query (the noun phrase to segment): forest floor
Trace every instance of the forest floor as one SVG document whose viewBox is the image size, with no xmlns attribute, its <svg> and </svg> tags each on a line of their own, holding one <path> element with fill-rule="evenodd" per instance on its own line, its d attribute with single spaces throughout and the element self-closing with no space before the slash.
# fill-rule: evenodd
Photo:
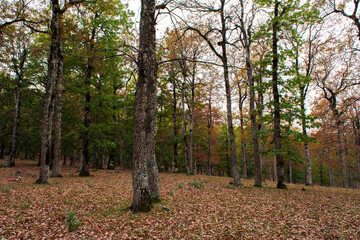
<svg viewBox="0 0 360 240">
<path fill-rule="evenodd" d="M 177 174 L 160 173 L 159 180 L 162 201 L 154 205 L 151 212 L 134 214 L 128 210 L 132 200 L 131 171 L 105 170 L 91 171 L 92 177 L 79 177 L 74 167 L 63 167 L 63 178 L 49 178 L 49 184 L 42 185 L 34 184 L 37 178 L 39 169 L 34 161 L 18 160 L 14 168 L 0 168 L 0 239 L 203 239 L 360 239 L 360 190 L 298 185 L 289 184 L 287 190 L 276 189 L 274 183 L 266 181 L 263 188 L 254 188 L 252 180 L 241 179 L 244 186 L 236 188 L 229 184 L 230 178 L 200 175 L 188 176 Z"/>
</svg>

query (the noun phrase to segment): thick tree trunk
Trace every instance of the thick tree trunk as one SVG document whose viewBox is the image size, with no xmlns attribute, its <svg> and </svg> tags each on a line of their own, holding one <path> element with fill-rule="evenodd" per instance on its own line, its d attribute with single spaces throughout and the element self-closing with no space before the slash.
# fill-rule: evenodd
<svg viewBox="0 0 360 240">
<path fill-rule="evenodd" d="M 280 96 L 278 88 L 278 65 L 279 61 L 278 50 L 278 35 L 277 37 L 279 26 L 279 4 L 281 3 L 277 0 L 275 2 L 275 9 L 274 13 L 275 13 L 272 26 L 272 52 L 273 56 L 272 65 L 272 79 L 273 83 L 274 117 L 274 144 L 276 155 L 275 153 L 276 158 L 277 178 L 277 188 L 286 188 L 285 182 L 284 169 L 284 164 L 283 157 L 281 151 L 282 150 L 281 143 L 281 116 L 280 111 L 281 113 L 280 102 Z"/>
<path fill-rule="evenodd" d="M 15 159 L 17 151 L 17 147 L 18 131 L 20 124 L 20 118 L 21 96 L 21 90 L 23 79 L 23 68 L 26 60 L 27 54 L 27 50 L 23 49 L 18 64 L 16 60 L 13 60 L 13 64 L 16 72 L 17 80 L 17 81 L 14 93 L 14 97 L 15 107 L 13 125 L 11 150 L 5 161 L 5 167 L 15 166 Z"/>
<path fill-rule="evenodd" d="M 48 179 L 49 165 L 46 165 L 46 160 L 47 154 L 49 150 L 49 137 L 51 133 L 52 112 L 53 92 L 57 76 L 57 57 L 59 45 L 60 36 L 59 27 L 60 21 L 59 17 L 60 13 L 60 9 L 58 0 L 52 0 L 52 8 L 51 31 L 51 37 L 50 54 L 48 62 L 48 77 L 46 86 L 45 91 L 45 96 L 43 108 L 42 122 L 41 141 L 41 151 L 40 170 L 39 177 L 36 183 L 47 183 Z"/>
<path fill-rule="evenodd" d="M 53 163 L 53 171 L 50 177 L 62 177 L 61 170 L 61 122 L 62 100 L 62 90 L 63 68 L 63 55 L 62 51 L 61 22 L 59 24 L 59 39 L 57 56 L 58 60 L 57 71 L 57 75 L 55 89 L 55 107 L 54 112 L 55 110 L 54 119 L 54 158 L 52 159 Z"/>
<path fill-rule="evenodd" d="M 133 127 L 134 125 L 133 142 L 133 170 L 132 174 L 133 184 L 133 201 L 131 207 L 132 211 L 150 211 L 152 202 L 154 191 L 149 185 L 157 184 L 157 168 L 155 158 L 155 153 L 154 149 L 155 145 L 156 127 L 156 74 L 157 67 L 156 63 L 155 26 L 155 0 L 141 0 L 141 7 L 140 34 L 140 43 L 138 59 L 138 69 L 139 75 L 135 95 Z M 149 174 L 155 174 L 150 176 L 151 180 L 149 182 Z M 147 146 L 148 143 L 152 146 Z M 148 105 L 148 110 L 146 109 Z"/>
<path fill-rule="evenodd" d="M 89 141 L 90 119 L 90 103 L 91 99 L 90 90 L 90 82 L 94 68 L 93 63 L 94 60 L 92 55 L 95 47 L 95 43 L 96 31 L 97 26 L 94 26 L 91 33 L 90 42 L 89 53 L 90 55 L 88 59 L 87 66 L 84 83 L 85 90 L 84 101 L 84 106 L 83 121 L 84 129 L 82 133 L 82 162 L 80 171 L 79 176 L 90 176 L 89 169 L 90 156 L 89 151 Z M 99 18 L 99 14 L 95 14 L 95 18 Z"/>
<path fill-rule="evenodd" d="M 158 168 L 156 160 L 155 149 L 156 145 L 157 125 L 157 67 L 155 53 L 156 49 L 155 42 L 155 25 L 151 30 L 152 39 L 149 39 L 151 44 L 150 46 L 153 51 L 151 58 L 153 62 L 153 65 L 148 67 L 147 73 L 148 83 L 147 88 L 147 92 L 148 100 L 147 98 L 146 121 L 146 156 L 149 186 L 150 191 L 151 199 L 156 202 L 160 200 L 160 193 L 158 183 Z"/>
</svg>

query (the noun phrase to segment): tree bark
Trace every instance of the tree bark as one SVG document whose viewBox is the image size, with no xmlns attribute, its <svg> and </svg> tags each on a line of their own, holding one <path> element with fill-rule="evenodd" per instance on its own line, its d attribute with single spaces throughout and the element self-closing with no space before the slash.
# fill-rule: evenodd
<svg viewBox="0 0 360 240">
<path fill-rule="evenodd" d="M 240 121 L 241 139 L 242 159 L 242 170 L 243 172 L 242 177 L 244 178 L 248 178 L 247 171 L 247 166 L 246 147 L 245 135 L 244 126 L 244 118 L 243 109 L 244 101 L 246 100 L 247 96 L 247 90 L 245 87 L 245 94 L 242 94 L 242 85 L 241 87 L 239 80 L 237 83 L 238 87 L 239 97 L 239 105 Z"/>
<path fill-rule="evenodd" d="M 84 101 L 84 106 L 83 121 L 84 129 L 82 133 L 82 162 L 80 171 L 79 176 L 90 176 L 89 169 L 90 156 L 88 146 L 89 148 L 89 133 L 91 121 L 90 120 L 90 103 L 91 99 L 90 90 L 90 82 L 94 68 L 93 63 L 94 59 L 93 58 L 93 52 L 95 47 L 95 43 L 96 31 L 97 26 L 94 26 L 91 33 L 89 51 L 90 56 L 88 58 L 87 66 L 85 75 L 84 86 L 85 90 Z M 99 18 L 99 16 L 96 12 L 94 19 Z"/>
<path fill-rule="evenodd" d="M 212 120 L 212 86 L 210 86 L 209 99 L 209 104 L 208 121 L 208 126 L 207 124 L 208 131 L 208 147 L 207 164 L 207 170 L 206 174 L 208 175 L 212 175 L 211 168 L 211 142 L 212 144 L 211 138 Z"/>
<path fill-rule="evenodd" d="M 184 81 L 182 85 L 182 101 L 183 119 L 183 130 L 184 148 L 184 158 L 186 171 L 186 175 L 190 176 L 190 170 L 188 160 L 188 150 L 187 133 L 186 129 L 187 123 L 186 118 L 185 101 L 185 78 L 184 76 Z"/>
<path fill-rule="evenodd" d="M 157 168 L 155 160 L 155 153 L 153 148 L 156 144 L 151 141 L 155 141 L 156 131 L 156 76 L 157 66 L 156 62 L 155 27 L 155 0 L 141 0 L 141 7 L 140 32 L 140 43 L 138 59 L 138 79 L 135 96 L 133 127 L 134 125 L 133 142 L 133 170 L 132 174 L 133 184 L 133 201 L 131 207 L 134 212 L 143 211 L 147 211 L 151 210 L 153 189 L 150 188 L 150 183 L 157 182 L 157 175 L 152 175 L 150 182 L 149 179 L 149 173 Z M 152 146 L 145 146 L 149 144 Z M 149 109 L 147 110 L 147 105 Z"/>
<path fill-rule="evenodd" d="M 62 177 L 61 170 L 61 122 L 62 100 L 62 91 L 63 69 L 63 63 L 62 42 L 62 38 L 61 34 L 62 34 L 61 15 L 59 15 L 59 30 L 57 56 L 57 75 L 55 89 L 55 98 L 54 121 L 54 158 L 52 159 L 53 163 L 53 171 L 50 177 Z"/>
<path fill-rule="evenodd" d="M 50 53 L 48 63 L 48 77 L 45 90 L 45 96 L 42 114 L 42 120 L 41 143 L 41 151 L 40 170 L 39 177 L 36 183 L 47 183 L 48 179 L 49 165 L 46 165 L 46 157 L 49 150 L 49 137 L 51 133 L 52 112 L 53 92 L 57 76 L 57 57 L 59 45 L 59 34 L 60 36 L 59 27 L 60 29 L 59 22 L 60 9 L 58 0 L 51 0 L 52 6 L 51 33 L 51 38 Z"/>
<path fill-rule="evenodd" d="M 176 85 L 176 81 L 175 77 L 173 73 L 172 72 L 170 77 L 171 77 L 173 81 L 173 125 L 174 143 L 173 149 L 174 155 L 174 164 L 175 172 L 177 172 L 178 166 L 178 143 L 177 138 L 178 134 L 177 117 L 177 102 Z"/>
<path fill-rule="evenodd" d="M 344 188 L 348 188 L 349 187 L 348 182 L 347 170 L 345 158 L 345 151 L 343 138 L 342 127 L 342 121 L 341 121 L 339 116 L 338 115 L 336 122 L 337 127 L 337 131 L 339 146 L 339 155 L 342 168 L 343 186 Z"/>
<path fill-rule="evenodd" d="M 286 188 L 285 182 L 284 169 L 284 164 L 283 157 L 281 151 L 282 150 L 281 143 L 281 118 L 280 111 L 281 113 L 280 102 L 280 96 L 278 88 L 278 65 L 279 61 L 278 50 L 278 36 L 277 36 L 279 28 L 279 8 L 280 2 L 277 0 L 275 2 L 274 17 L 272 27 L 272 55 L 273 53 L 272 60 L 272 77 L 273 85 L 274 111 L 274 140 L 276 161 L 277 175 L 277 188 Z"/>
<path fill-rule="evenodd" d="M 356 117 L 353 123 L 353 127 L 354 131 L 356 148 L 356 156 L 358 172 L 358 178 L 360 182 L 360 121 L 359 116 L 356 116 Z"/>
<path fill-rule="evenodd" d="M 221 44 L 222 50 L 222 59 L 221 57 L 223 67 L 226 95 L 227 118 L 229 138 L 230 144 L 230 154 L 232 166 L 232 173 L 234 180 L 234 185 L 237 186 L 241 185 L 241 183 L 238 164 L 237 161 L 236 147 L 232 116 L 231 90 L 230 85 L 228 65 L 227 52 L 227 39 L 226 35 L 227 31 L 225 13 L 224 6 L 225 8 L 225 0 L 221 0 L 221 8 L 220 12 L 221 16 L 221 23 L 222 25 L 221 30 L 222 40 Z"/>
<path fill-rule="evenodd" d="M 11 150 L 5 161 L 5 167 L 8 167 L 15 166 L 15 159 L 17 151 L 17 147 L 18 131 L 20 124 L 20 118 L 21 96 L 21 90 L 23 79 L 23 70 L 24 66 L 27 56 L 27 49 L 23 49 L 18 63 L 16 59 L 13 59 L 13 64 L 16 74 L 17 80 L 15 89 L 14 94 L 14 99 L 15 105 L 14 116 L 13 125 Z"/>
</svg>

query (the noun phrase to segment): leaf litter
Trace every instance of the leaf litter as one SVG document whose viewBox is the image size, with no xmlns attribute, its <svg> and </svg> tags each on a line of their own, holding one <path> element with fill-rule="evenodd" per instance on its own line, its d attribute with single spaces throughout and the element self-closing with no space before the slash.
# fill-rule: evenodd
<svg viewBox="0 0 360 240">
<path fill-rule="evenodd" d="M 75 168 L 63 167 L 63 178 L 49 178 L 49 184 L 41 185 L 34 184 L 39 170 L 32 161 L 19 161 L 17 168 L 0 168 L 0 238 L 9 239 L 152 239 L 290 239 L 360 239 L 360 189 L 351 189 L 331 188 L 315 186 L 304 189 L 302 185 L 288 184 L 289 190 L 277 190 L 274 183 L 268 181 L 264 183 L 264 188 L 252 188 L 253 181 L 242 179 L 244 187 L 229 187 L 230 178 L 200 175 L 188 176 L 181 174 L 159 173 L 159 183 L 162 201 L 154 205 L 151 212 L 134 214 L 129 211 L 132 196 L 131 171 L 117 171 L 99 170 L 91 172 L 91 177 L 83 178 L 78 176 Z M 69 230 L 69 213 L 73 214 L 74 229 Z M 16 180 L 20 174 L 20 179 Z"/>
</svg>

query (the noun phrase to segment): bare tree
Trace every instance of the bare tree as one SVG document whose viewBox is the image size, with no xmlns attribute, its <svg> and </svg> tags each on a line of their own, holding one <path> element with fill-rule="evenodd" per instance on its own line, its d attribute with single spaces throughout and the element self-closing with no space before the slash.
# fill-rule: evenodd
<svg viewBox="0 0 360 240">
<path fill-rule="evenodd" d="M 225 0 L 219 0 L 217 4 L 205 3 L 195 0 L 183 2 L 178 2 L 178 4 L 183 6 L 188 9 L 193 10 L 208 16 L 208 24 L 202 26 L 198 24 L 193 24 L 185 21 L 186 29 L 198 33 L 200 37 L 202 37 L 212 51 L 221 62 L 222 64 L 226 95 L 227 118 L 228 130 L 230 145 L 230 152 L 232 167 L 232 173 L 234 180 L 234 185 L 239 186 L 241 183 L 237 159 L 235 137 L 233 124 L 232 109 L 231 91 L 229 73 L 228 53 L 227 49 L 229 44 L 228 39 L 228 35 L 230 30 L 229 25 L 229 15 L 227 15 L 226 7 L 227 1 Z M 210 22 L 216 18 L 220 18 L 220 22 L 212 24 Z M 211 35 L 217 33 L 219 34 L 216 36 Z"/>
<path fill-rule="evenodd" d="M 354 80 L 352 74 L 354 74 L 354 59 L 355 57 L 353 52 L 344 53 L 343 49 L 337 49 L 339 52 L 331 52 L 331 56 L 324 54 L 320 59 L 318 63 L 321 67 L 315 74 L 315 78 L 317 82 L 317 86 L 323 91 L 323 97 L 329 102 L 329 108 L 332 113 L 336 123 L 339 147 L 339 155 L 342 169 L 343 185 L 346 189 L 349 185 L 348 181 L 347 168 L 345 158 L 345 148 L 343 136 L 344 119 L 343 116 L 347 111 L 349 106 L 353 104 L 356 100 L 353 96 L 349 96 L 348 94 L 351 88 L 359 84 L 360 83 Z"/>
</svg>

